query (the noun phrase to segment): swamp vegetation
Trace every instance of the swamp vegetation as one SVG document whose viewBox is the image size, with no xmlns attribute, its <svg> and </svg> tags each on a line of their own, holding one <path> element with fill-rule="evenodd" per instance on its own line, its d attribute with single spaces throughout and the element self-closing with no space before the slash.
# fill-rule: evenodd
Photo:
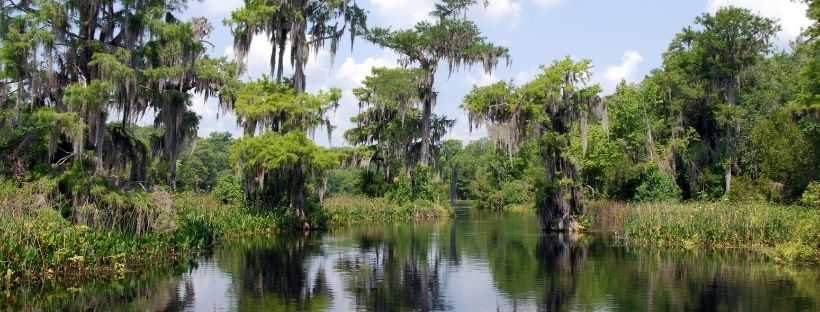
<svg viewBox="0 0 820 312">
<path fill-rule="evenodd" d="M 430 19 L 405 30 L 367 26 L 367 12 L 351 0 L 247 0 L 224 21 L 234 37 L 235 59 L 210 56 L 208 38 L 216 25 L 202 17 L 182 20 L 189 1 L 119 1 L 0 0 L 0 229 L 0 289 L 15 289 L 36 283 L 75 283 L 91 275 L 127 280 L 149 267 L 177 268 L 195 255 L 246 236 L 267 237 L 307 254 L 304 237 L 282 242 L 280 236 L 363 222 L 388 223 L 454 216 L 452 205 L 463 199 L 484 210 L 524 211 L 520 217 L 502 219 L 535 221 L 534 232 L 560 232 L 561 240 L 542 240 L 524 247 L 524 254 L 547 258 L 555 251 L 559 276 L 572 270 L 588 252 L 583 242 L 563 239 L 591 229 L 613 231 L 617 244 L 678 246 L 683 248 L 740 247 L 759 251 L 774 262 L 820 262 L 820 1 L 806 0 L 811 25 L 784 50 L 772 45 L 779 23 L 742 8 L 729 7 L 699 16 L 672 39 L 660 65 L 638 83 L 621 82 L 609 96 L 592 79 L 592 61 L 568 57 L 546 62 L 531 81 L 505 81 L 473 88 L 460 103 L 472 127 L 486 127 L 488 137 L 470 142 L 445 139 L 456 121 L 433 111 L 437 104 L 436 73 L 445 66 L 450 73 L 476 66 L 491 74 L 503 59 L 509 65 L 513 53 L 484 36 L 466 11 L 482 8 L 476 0 L 438 0 Z M 318 130 L 335 131 L 330 115 L 340 106 L 341 89 L 307 92 L 306 63 L 324 48 L 333 56 L 343 37 L 354 43 L 364 40 L 396 53 L 401 68 L 374 68 L 354 92 L 360 110 L 344 133 L 346 147 L 328 148 L 312 140 Z M 191 110 L 196 96 L 218 99 L 220 113 L 232 112 L 244 134 L 239 139 L 226 132 L 197 137 L 201 117 Z M 251 79 L 246 72 L 247 56 L 253 38 L 267 38 L 272 46 L 270 76 Z M 392 305 L 444 309 L 435 296 L 420 304 L 354 287 L 360 305 L 373 310 Z M 437 263 L 403 263 L 399 256 L 380 265 L 401 267 L 370 268 L 383 274 L 405 274 L 434 280 Z M 367 245 L 369 235 L 413 259 L 416 242 L 388 242 L 392 234 L 364 232 L 359 243 Z M 248 254 L 246 262 L 278 261 L 298 267 L 305 258 L 263 254 Z M 260 281 L 235 281 L 275 290 L 286 287 L 264 278 Z M 504 285 L 503 278 L 498 287 L 513 297 L 531 285 Z M 353 269 L 355 258 L 333 269 L 350 270 L 354 279 L 368 279 Z M 478 255 L 493 242 L 467 247 Z M 546 307 L 565 298 L 538 297 Z M 264 267 L 263 276 L 289 275 Z M 568 291 L 594 297 L 595 289 Z M 512 265 L 502 260 L 489 260 L 492 267 Z M 283 249 L 266 245 L 248 250 Z"/>
</svg>

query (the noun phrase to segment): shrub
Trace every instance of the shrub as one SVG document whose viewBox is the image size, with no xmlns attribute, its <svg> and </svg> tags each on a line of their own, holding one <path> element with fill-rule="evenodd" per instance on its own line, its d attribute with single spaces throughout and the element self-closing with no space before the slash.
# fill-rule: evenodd
<svg viewBox="0 0 820 312">
<path fill-rule="evenodd" d="M 390 186 L 385 179 L 383 173 L 369 170 L 361 171 L 360 177 L 357 182 L 357 188 L 361 194 L 371 197 L 382 197 L 390 190 Z"/>
<path fill-rule="evenodd" d="M 330 171 L 327 182 L 327 194 L 331 195 L 334 194 L 354 194 L 360 191 L 360 186 L 363 173 L 358 169 L 349 168 L 347 169 L 334 169 Z"/>
<path fill-rule="evenodd" d="M 641 202 L 679 202 L 681 199 L 681 191 L 672 177 L 667 174 L 662 172 L 653 166 L 645 175 L 641 184 L 636 188 L 635 193 L 634 200 Z"/>
<path fill-rule="evenodd" d="M 413 200 L 420 199 L 425 200 L 429 200 L 433 199 L 434 189 L 432 181 L 433 179 L 433 172 L 431 167 L 425 166 L 418 166 L 411 171 L 411 187 Z"/>
<path fill-rule="evenodd" d="M 513 180 L 511 181 L 504 181 L 501 185 L 501 191 L 504 206 L 527 204 L 531 204 L 535 201 L 533 186 L 524 181 L 518 180 Z"/>
<path fill-rule="evenodd" d="M 737 176 L 732 181 L 732 186 L 727 196 L 730 201 L 737 202 L 783 202 L 783 185 L 770 180 L 766 178 L 759 178 L 754 180 L 747 176 Z"/>
<path fill-rule="evenodd" d="M 820 208 L 820 181 L 815 181 L 810 183 L 806 190 L 804 191 L 800 200 L 800 203 L 805 206 L 815 208 Z"/>
<path fill-rule="evenodd" d="M 211 194 L 212 198 L 223 203 L 223 204 L 240 205 L 244 203 L 244 191 L 242 186 L 234 174 L 227 174 L 220 177 L 219 178 L 216 186 Z"/>
<path fill-rule="evenodd" d="M 394 202 L 399 204 L 403 204 L 412 201 L 413 199 L 412 187 L 410 179 L 406 174 L 402 174 L 394 179 L 392 186 L 392 190 L 387 194 L 387 198 Z"/>
</svg>

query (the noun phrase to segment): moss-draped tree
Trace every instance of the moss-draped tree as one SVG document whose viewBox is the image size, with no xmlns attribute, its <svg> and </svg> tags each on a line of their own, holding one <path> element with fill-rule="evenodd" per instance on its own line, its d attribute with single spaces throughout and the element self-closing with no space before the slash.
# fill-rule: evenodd
<svg viewBox="0 0 820 312">
<path fill-rule="evenodd" d="M 368 34 L 367 39 L 379 45 L 392 49 L 400 55 L 399 63 L 405 66 L 417 65 L 424 74 L 418 87 L 418 97 L 421 101 L 421 145 L 419 161 L 423 165 L 428 165 L 431 160 L 431 141 L 432 111 L 436 103 L 437 93 L 434 88 L 435 76 L 442 62 L 447 65 L 450 73 L 478 64 L 482 65 L 485 72 L 491 72 L 500 59 L 506 59 L 508 64 L 511 60 L 508 49 L 491 43 L 483 36 L 475 23 L 466 19 L 466 12 L 470 6 L 475 5 L 476 0 L 444 0 L 436 4 L 436 8 L 431 14 L 436 20 L 432 22 L 419 22 L 413 29 L 393 30 L 389 28 L 374 28 Z"/>
<path fill-rule="evenodd" d="M 0 111 L 2 116 L 4 163 L 14 164 L 13 174 L 20 176 L 43 163 L 52 165 L 49 173 L 61 177 L 61 190 L 71 193 L 70 200 L 75 205 L 93 204 L 103 200 L 101 189 L 91 190 L 102 184 L 114 187 L 147 189 L 156 182 L 174 185 L 176 181 L 175 166 L 181 146 L 196 133 L 198 117 L 189 110 L 191 94 L 218 95 L 221 88 L 234 79 L 236 67 L 226 60 L 207 57 L 207 38 L 213 28 L 204 17 L 183 21 L 176 18 L 188 1 L 63 1 L 45 0 L 4 3 L 0 10 L 2 45 L 0 49 Z M 132 130 L 133 124 L 150 112 L 155 112 L 155 126 L 162 129 L 152 143 L 137 138 Z M 163 169 L 164 174 L 149 175 L 152 149 Z M 38 142 L 45 142 L 48 148 L 40 155 Z M 116 118 L 118 123 L 108 123 Z"/>
<path fill-rule="evenodd" d="M 464 99 L 462 106 L 469 113 L 471 125 L 483 125 L 503 129 L 503 135 L 497 136 L 502 142 L 509 145 L 512 153 L 522 140 L 533 139 L 539 142 L 542 163 L 545 169 L 546 176 L 541 178 L 538 188 L 539 196 L 537 204 L 537 211 L 539 222 L 544 230 L 561 231 L 572 231 L 580 229 L 577 218 L 586 213 L 583 188 L 578 172 L 578 160 L 571 157 L 569 153 L 572 127 L 581 126 L 581 122 L 589 112 L 593 112 L 602 104 L 598 95 L 602 89 L 597 85 L 588 85 L 591 74 L 591 62 L 587 60 L 575 61 L 568 57 L 554 62 L 549 66 L 542 66 L 542 72 L 533 80 L 517 87 L 503 81 L 492 85 L 474 88 Z"/>
<path fill-rule="evenodd" d="M 359 100 L 360 112 L 350 120 L 357 125 L 345 132 L 346 141 L 355 146 L 365 146 L 372 150 L 373 157 L 369 163 L 379 165 L 387 181 L 391 181 L 394 174 L 402 167 L 407 170 L 418 161 L 422 143 L 420 102 L 418 95 L 418 88 L 425 76 L 424 70 L 409 68 L 374 68 L 371 75 L 365 78 L 363 86 L 355 89 L 354 93 Z M 455 120 L 433 114 L 431 123 L 430 144 L 434 146 L 435 151 L 448 130 L 454 125 Z"/>
<path fill-rule="evenodd" d="M 352 45 L 356 36 L 361 35 L 366 29 L 366 12 L 353 1 L 344 0 L 245 0 L 245 6 L 234 11 L 225 23 L 232 27 L 234 38 L 234 48 L 237 60 L 242 63 L 246 60 L 254 35 L 265 34 L 273 48 L 270 56 L 271 74 L 277 82 L 282 82 L 285 65 L 284 53 L 290 49 L 290 63 L 293 67 L 293 83 L 296 93 L 303 93 L 306 88 L 306 79 L 304 71 L 311 53 L 315 54 L 329 44 L 329 51 L 333 57 L 345 33 L 349 33 L 349 37 Z"/>
<path fill-rule="evenodd" d="M 245 129 L 245 137 L 234 144 L 231 149 L 231 159 L 239 168 L 243 174 L 246 197 L 257 209 L 291 208 L 298 216 L 304 216 L 309 197 L 308 183 L 311 178 L 324 174 L 326 170 L 338 163 L 337 155 L 325 148 L 316 145 L 307 135 L 320 126 L 328 128 L 328 137 L 333 128 L 326 114 L 337 107 L 342 92 L 338 89 L 313 94 L 297 92 L 289 82 L 277 82 L 264 77 L 258 80 L 239 84 L 225 92 L 226 105 L 230 106 L 236 114 L 238 123 Z"/>
</svg>

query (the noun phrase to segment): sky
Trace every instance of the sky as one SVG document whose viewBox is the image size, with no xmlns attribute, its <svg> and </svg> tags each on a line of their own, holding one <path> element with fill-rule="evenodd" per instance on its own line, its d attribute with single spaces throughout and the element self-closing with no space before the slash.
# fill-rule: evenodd
<svg viewBox="0 0 820 312">
<path fill-rule="evenodd" d="M 475 21 L 489 41 L 509 48 L 514 62 L 508 67 L 503 61 L 491 74 L 485 74 L 481 65 L 448 75 L 447 68 L 440 68 L 434 88 L 439 92 L 435 113 L 457 119 L 456 125 L 450 132 L 447 138 L 468 141 L 486 136 L 484 129 L 470 129 L 465 113 L 459 108 L 462 98 L 475 85 L 479 86 L 505 80 L 519 84 L 535 77 L 540 71 L 539 66 L 565 56 L 581 59 L 590 59 L 594 63 L 592 82 L 601 84 L 605 95 L 611 93 L 619 81 L 638 82 L 652 69 L 662 65 L 662 55 L 671 40 L 683 27 L 692 25 L 694 18 L 706 12 L 713 12 L 724 6 L 745 7 L 758 14 L 777 20 L 783 28 L 775 42 L 779 48 L 785 49 L 811 21 L 805 16 L 806 5 L 789 0 L 490 0 L 486 9 L 482 3 L 469 10 L 469 17 Z M 343 89 L 343 98 L 339 109 L 331 115 L 332 124 L 336 127 L 329 139 L 324 129 L 319 129 L 314 139 L 323 146 L 345 146 L 343 131 L 353 126 L 349 119 L 360 110 L 352 92 L 370 72 L 372 67 L 397 66 L 397 54 L 358 38 L 352 48 L 346 39 L 333 58 L 327 50 L 312 55 L 306 70 L 307 90 L 311 92 L 337 87 Z M 357 4 L 369 12 L 368 27 L 411 28 L 416 22 L 428 19 L 435 0 L 356 0 Z M 228 27 L 221 23 L 231 12 L 243 5 L 243 0 L 205 0 L 191 4 L 184 14 L 185 18 L 204 16 L 216 27 L 208 41 L 215 44 L 209 53 L 215 56 L 233 56 L 233 38 Z M 201 117 L 199 134 L 202 138 L 215 131 L 228 131 L 238 138 L 242 133 L 232 114 L 219 112 L 217 103 L 212 99 L 206 101 L 200 96 L 194 96 L 192 109 Z M 244 79 L 253 79 L 270 72 L 269 59 L 271 47 L 261 34 L 253 39 L 247 63 L 249 70 Z"/>
</svg>

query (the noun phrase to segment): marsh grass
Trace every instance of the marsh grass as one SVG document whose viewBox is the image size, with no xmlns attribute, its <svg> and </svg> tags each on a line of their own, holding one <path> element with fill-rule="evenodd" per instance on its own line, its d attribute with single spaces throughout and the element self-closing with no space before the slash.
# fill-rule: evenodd
<svg viewBox="0 0 820 312">
<path fill-rule="evenodd" d="M 204 194 L 185 193 L 173 195 L 174 208 L 173 228 L 140 234 L 115 228 L 77 224 L 66 219 L 61 212 L 64 202 L 44 196 L 38 183 L 15 184 L 2 182 L 0 189 L 0 269 L 0 288 L 9 288 L 22 284 L 59 281 L 71 284 L 87 276 L 121 278 L 127 274 L 149 267 L 154 268 L 166 266 L 187 258 L 193 252 L 213 244 L 215 240 L 227 237 L 271 233 L 283 224 L 291 221 L 287 218 L 252 213 L 243 207 L 234 205 L 225 205 Z"/>
<path fill-rule="evenodd" d="M 338 224 L 347 224 L 359 222 L 374 222 L 431 219 L 441 217 L 447 217 L 453 214 L 452 209 L 434 201 L 418 200 L 406 203 L 402 205 L 398 205 L 385 198 L 373 198 L 361 196 L 354 196 L 347 195 L 343 196 L 336 196 L 325 199 L 322 205 L 321 212 L 325 217 L 327 223 L 331 225 Z"/>
<path fill-rule="evenodd" d="M 644 204 L 632 203 L 628 204 L 613 202 L 597 202 L 590 206 L 590 213 L 598 227 L 617 231 L 620 237 L 631 243 L 666 245 L 689 247 L 701 246 L 714 247 L 743 247 L 762 248 L 773 253 L 775 257 L 788 262 L 820 262 L 820 210 L 798 206 L 785 206 L 760 203 L 732 203 L 728 202 L 710 203 L 699 202 L 678 204 L 664 203 Z"/>
</svg>

